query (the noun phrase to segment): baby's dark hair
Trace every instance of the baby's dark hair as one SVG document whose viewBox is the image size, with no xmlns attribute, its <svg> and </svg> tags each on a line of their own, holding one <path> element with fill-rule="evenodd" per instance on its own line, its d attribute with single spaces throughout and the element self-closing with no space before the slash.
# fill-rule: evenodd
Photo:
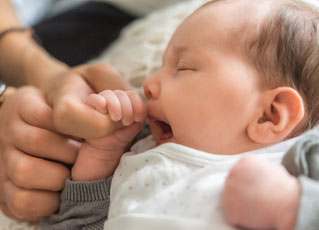
<svg viewBox="0 0 319 230">
<path fill-rule="evenodd" d="M 297 0 L 256 0 L 255 3 L 267 2 L 270 7 L 260 23 L 256 24 L 256 30 L 252 32 L 245 30 L 241 36 L 245 36 L 245 55 L 262 77 L 261 84 L 271 88 L 282 86 L 288 86 L 293 88 L 299 92 L 303 99 L 306 113 L 304 118 L 296 132 L 300 133 L 313 127 L 319 123 L 319 12 L 307 4 Z M 215 0 L 204 5 L 204 7 L 215 3 L 232 2 L 236 2 L 236 0 Z"/>
</svg>

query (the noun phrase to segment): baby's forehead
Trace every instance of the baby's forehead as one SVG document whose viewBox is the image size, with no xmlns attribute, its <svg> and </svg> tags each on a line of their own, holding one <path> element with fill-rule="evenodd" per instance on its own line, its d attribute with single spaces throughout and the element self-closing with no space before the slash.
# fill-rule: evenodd
<svg viewBox="0 0 319 230">
<path fill-rule="evenodd" d="M 224 40 L 229 46 L 238 48 L 242 51 L 246 52 L 248 48 L 247 46 L 253 38 L 255 38 L 259 33 L 261 26 L 266 20 L 274 5 L 274 1 L 270 0 L 253 0 L 255 1 L 247 0 L 216 0 L 207 3 L 193 13 L 189 18 L 196 18 L 204 24 L 207 24 L 207 30 L 213 29 L 209 27 L 221 27 L 222 33 L 218 34 L 214 34 L 214 36 L 222 36 L 223 33 Z M 202 31 L 198 31 L 198 33 L 205 33 Z M 206 17 L 201 16 L 206 14 Z M 187 18 L 184 22 L 187 23 Z M 211 20 L 215 23 L 210 23 Z"/>
<path fill-rule="evenodd" d="M 175 34 L 184 36 L 188 33 L 192 33 L 194 32 L 199 34 L 203 37 L 206 37 L 213 42 L 217 40 L 222 45 L 234 46 L 238 47 L 242 45 L 241 41 L 246 41 L 250 34 L 254 34 L 259 23 L 262 19 L 262 14 L 264 14 L 265 10 L 261 8 L 256 4 L 250 3 L 244 0 L 233 1 L 231 0 L 220 0 L 216 1 L 210 2 L 197 10 L 192 14 L 183 22 Z M 263 11 L 260 13 L 256 12 L 258 11 Z"/>
<path fill-rule="evenodd" d="M 226 22 L 228 26 L 224 28 L 232 32 L 241 32 L 244 30 L 255 30 L 258 25 L 264 20 L 271 9 L 273 4 L 272 0 L 253 0 L 255 1 L 247 0 L 214 0 L 216 1 L 211 1 L 205 4 L 193 13 L 190 17 L 195 17 L 202 14 L 206 14 L 210 15 L 210 20 L 220 21 L 221 23 Z"/>
</svg>

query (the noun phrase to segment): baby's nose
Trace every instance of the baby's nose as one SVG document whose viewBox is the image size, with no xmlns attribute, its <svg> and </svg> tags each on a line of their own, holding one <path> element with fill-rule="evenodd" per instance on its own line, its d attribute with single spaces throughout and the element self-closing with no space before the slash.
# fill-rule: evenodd
<svg viewBox="0 0 319 230">
<path fill-rule="evenodd" d="M 150 77 L 144 82 L 143 89 L 144 87 L 144 93 L 147 100 L 153 100 L 158 98 L 160 94 L 160 83 L 157 79 L 155 75 L 154 75 Z"/>
</svg>

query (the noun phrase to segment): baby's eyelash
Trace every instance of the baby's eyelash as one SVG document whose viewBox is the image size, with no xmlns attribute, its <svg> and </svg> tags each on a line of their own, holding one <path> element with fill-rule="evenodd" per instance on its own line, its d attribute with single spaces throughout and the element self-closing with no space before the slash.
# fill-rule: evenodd
<svg viewBox="0 0 319 230">
<path fill-rule="evenodd" d="M 182 71 L 189 70 L 191 69 L 184 67 L 180 67 L 182 68 L 176 68 L 176 71 Z"/>
</svg>

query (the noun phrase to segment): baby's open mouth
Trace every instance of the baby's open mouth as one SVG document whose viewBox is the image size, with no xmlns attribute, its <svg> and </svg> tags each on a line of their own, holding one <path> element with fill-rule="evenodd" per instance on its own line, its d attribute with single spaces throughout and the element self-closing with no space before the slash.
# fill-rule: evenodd
<svg viewBox="0 0 319 230">
<path fill-rule="evenodd" d="M 162 132 L 162 136 L 161 134 L 160 138 L 158 142 L 158 145 L 160 145 L 164 143 L 169 142 L 169 139 L 174 136 L 173 135 L 172 130 L 170 125 L 162 121 L 156 120 L 155 123 L 161 130 Z"/>
</svg>

